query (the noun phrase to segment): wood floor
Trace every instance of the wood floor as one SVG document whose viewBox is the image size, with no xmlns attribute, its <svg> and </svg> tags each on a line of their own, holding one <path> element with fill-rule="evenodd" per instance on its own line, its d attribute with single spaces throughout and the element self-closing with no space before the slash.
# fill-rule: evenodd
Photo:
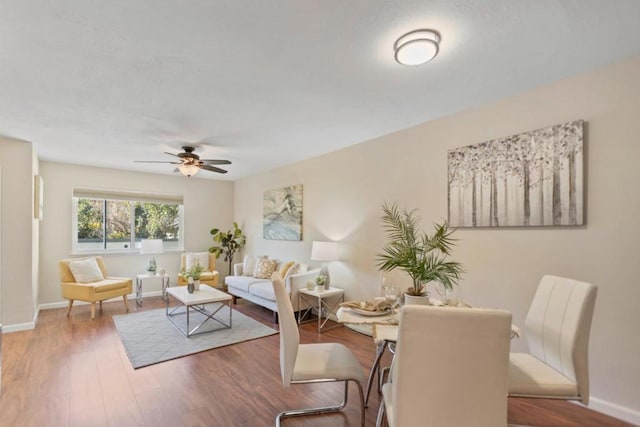
<svg viewBox="0 0 640 427">
<path fill-rule="evenodd" d="M 273 426 L 276 414 L 282 410 L 337 402 L 341 398 L 342 386 L 337 384 L 299 385 L 286 389 L 281 384 L 278 355 L 279 343 L 278 335 L 217 349 L 135 370 L 131 366 L 117 333 L 111 315 L 125 313 L 122 301 L 103 304 L 103 309 L 91 322 L 89 305 L 74 307 L 70 318 L 66 317 L 64 308 L 40 312 L 35 330 L 5 334 L 3 338 L 2 388 L 0 398 L 0 426 L 119 426 L 220 426 L 225 427 L 248 426 L 252 427 Z M 622 422 L 567 402 L 532 399 L 509 399 L 509 423 L 529 426 L 584 427 L 631 426 Z M 366 368 L 370 367 L 375 352 L 371 338 L 341 327 L 318 335 L 311 322 L 301 327 L 301 342 L 342 342 L 351 348 Z M 287 419 L 282 426 L 358 426 L 358 405 L 353 398 L 343 414 Z M 272 326 L 271 312 L 240 299 L 236 309 Z M 367 412 L 367 426 L 374 426 L 379 401 L 377 393 L 372 393 Z M 163 307 L 164 303 L 158 298 L 145 299 L 143 308 L 130 304 L 132 312 Z"/>
</svg>

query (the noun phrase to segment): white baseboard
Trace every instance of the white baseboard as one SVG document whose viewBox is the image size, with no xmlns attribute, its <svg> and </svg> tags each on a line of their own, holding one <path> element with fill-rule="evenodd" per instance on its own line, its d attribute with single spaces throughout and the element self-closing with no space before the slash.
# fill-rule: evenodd
<svg viewBox="0 0 640 427">
<path fill-rule="evenodd" d="M 143 292 L 142 297 L 143 299 L 149 297 L 161 297 L 162 295 L 162 291 L 154 291 L 150 292 Z M 133 299 L 135 300 L 135 296 Z"/>
<path fill-rule="evenodd" d="M 3 333 L 6 333 L 22 331 L 34 329 L 40 310 L 45 310 L 63 308 L 68 307 L 68 300 L 63 301 L 41 304 L 38 306 L 32 322 L 16 324 L 7 324 L 3 325 Z M 155 291 L 143 293 L 142 298 L 154 297 L 158 297 L 162 296 L 162 291 Z M 74 306 L 81 305 L 88 305 L 91 303 L 80 301 L 74 301 Z M 129 301 L 135 303 L 135 293 L 128 296 Z"/>
<path fill-rule="evenodd" d="M 39 305 L 39 309 L 42 310 L 54 309 L 66 307 L 68 306 L 68 300 L 58 302 L 43 304 Z M 160 297 L 162 295 L 162 291 L 153 291 L 151 292 L 143 292 L 142 298 L 156 297 Z M 74 306 L 81 305 L 88 305 L 91 303 L 80 301 L 74 300 Z M 130 303 L 136 301 L 135 294 L 131 294 L 127 296 Z M 113 297 L 115 298 L 105 301 L 116 301 L 116 299 L 121 297 Z"/>
<path fill-rule="evenodd" d="M 35 329 L 35 325 L 38 317 L 39 311 L 39 306 L 34 314 L 33 321 L 24 323 L 14 324 L 9 325 L 7 324 L 3 325 L 2 333 L 7 333 L 16 332 Z"/>
<path fill-rule="evenodd" d="M 640 412 L 599 398 L 590 397 L 588 408 L 600 412 L 636 425 L 640 425 Z"/>
<path fill-rule="evenodd" d="M 39 309 L 42 310 L 46 310 L 60 308 L 65 307 L 69 304 L 68 303 L 67 301 L 63 301 L 59 302 L 42 304 L 39 305 Z M 82 302 L 78 302 L 79 305 Z M 74 304 L 76 303 L 74 300 Z M 83 303 L 81 304 L 85 304 L 87 303 Z"/>
<path fill-rule="evenodd" d="M 15 324 L 9 325 L 3 325 L 3 334 L 6 333 L 16 332 L 28 330 L 31 330 L 35 328 L 35 322 L 28 322 L 26 323 Z"/>
</svg>

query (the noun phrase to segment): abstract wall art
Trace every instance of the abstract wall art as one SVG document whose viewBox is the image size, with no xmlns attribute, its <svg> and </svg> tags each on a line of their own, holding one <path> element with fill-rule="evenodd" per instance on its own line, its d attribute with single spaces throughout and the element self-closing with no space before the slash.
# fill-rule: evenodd
<svg viewBox="0 0 640 427">
<path fill-rule="evenodd" d="M 579 120 L 455 149 L 448 151 L 448 218 L 450 226 L 461 227 L 516 227 L 539 226 L 579 226 L 584 224 L 583 173 L 583 120 Z"/>
<path fill-rule="evenodd" d="M 263 197 L 263 238 L 269 240 L 302 240 L 302 185 L 298 184 L 277 189 L 265 191 Z"/>
</svg>

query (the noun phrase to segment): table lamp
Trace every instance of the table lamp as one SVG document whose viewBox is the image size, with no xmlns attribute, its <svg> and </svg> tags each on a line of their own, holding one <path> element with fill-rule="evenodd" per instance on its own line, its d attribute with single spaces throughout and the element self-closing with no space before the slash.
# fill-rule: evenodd
<svg viewBox="0 0 640 427">
<path fill-rule="evenodd" d="M 142 239 L 140 246 L 140 254 L 145 254 L 150 255 L 163 253 L 163 239 Z M 156 262 L 154 257 L 150 256 L 147 263 L 145 270 L 151 273 L 155 273 L 157 268 Z"/>
<path fill-rule="evenodd" d="M 313 241 L 310 260 L 315 261 L 327 261 L 321 268 L 320 275 L 323 275 L 327 277 L 325 284 L 327 290 L 330 286 L 330 278 L 328 264 L 329 262 L 338 260 L 338 242 Z"/>
</svg>

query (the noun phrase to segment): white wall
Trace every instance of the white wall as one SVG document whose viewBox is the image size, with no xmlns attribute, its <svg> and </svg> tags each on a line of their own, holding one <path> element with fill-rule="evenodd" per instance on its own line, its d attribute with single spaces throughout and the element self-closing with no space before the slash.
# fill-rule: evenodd
<svg viewBox="0 0 640 427">
<path fill-rule="evenodd" d="M 0 287 L 2 308 L 0 322 L 5 324 L 5 332 L 13 325 L 21 325 L 30 323 L 34 320 L 36 300 L 33 290 L 36 279 L 33 274 L 38 269 L 33 267 L 33 254 L 37 249 L 37 243 L 34 249 L 34 231 L 37 226 L 33 217 L 33 189 L 34 175 L 38 171 L 33 167 L 34 159 L 34 151 L 31 143 L 13 139 L 0 137 L 0 166 L 2 166 L 2 189 L 0 193 L 2 198 L 0 218 L 2 231 L 1 235 L 2 253 L 0 273 Z"/>
<path fill-rule="evenodd" d="M 445 219 L 447 214 L 447 150 L 578 119 L 586 120 L 586 226 L 573 228 L 458 229 L 455 259 L 463 263 L 467 272 L 462 283 L 465 299 L 472 304 L 511 309 L 516 324 L 522 324 L 540 277 L 546 273 L 571 277 L 599 285 L 590 346 L 593 407 L 640 423 L 640 336 L 636 329 L 640 322 L 640 290 L 638 260 L 640 252 L 640 168 L 637 163 L 640 156 L 640 57 L 629 61 L 552 84 L 473 110 L 463 112 L 293 165 L 236 182 L 235 201 L 236 217 L 249 237 L 245 253 L 268 254 L 285 259 L 308 259 L 312 240 L 340 240 L 346 252 L 343 262 L 332 264 L 332 283 L 347 289 L 347 299 L 368 298 L 375 294 L 380 279 L 374 257 L 385 241 L 380 225 L 381 205 L 385 201 L 420 210 L 424 227 L 431 228 L 431 223 Z M 262 237 L 262 195 L 265 190 L 293 184 L 303 184 L 303 242 L 265 241 Z M 525 350 L 524 338 L 513 342 L 514 351 Z M 408 280 L 395 273 L 394 278 L 408 285 Z"/>
<path fill-rule="evenodd" d="M 233 183 L 229 182 L 185 177 L 133 172 L 48 162 L 42 161 L 39 168 L 44 181 L 44 219 L 40 223 L 40 295 L 39 300 L 40 304 L 49 304 L 64 301 L 61 295 L 58 274 L 58 260 L 71 257 L 71 243 L 72 237 L 71 224 L 72 194 L 73 187 L 182 194 L 184 202 L 184 216 L 185 250 L 190 251 L 205 251 L 214 244 L 209 232 L 213 227 L 230 228 L 233 222 Z M 135 278 L 136 274 L 143 273 L 148 256 L 136 254 L 113 254 L 104 256 L 109 275 Z M 155 256 L 159 268 L 164 268 L 171 277 L 171 284 L 175 283 L 180 264 L 180 252 L 159 254 Z M 160 286 L 145 281 L 144 293 L 160 291 Z M 217 268 L 222 275 L 226 270 L 223 261 L 219 260 Z"/>
</svg>

